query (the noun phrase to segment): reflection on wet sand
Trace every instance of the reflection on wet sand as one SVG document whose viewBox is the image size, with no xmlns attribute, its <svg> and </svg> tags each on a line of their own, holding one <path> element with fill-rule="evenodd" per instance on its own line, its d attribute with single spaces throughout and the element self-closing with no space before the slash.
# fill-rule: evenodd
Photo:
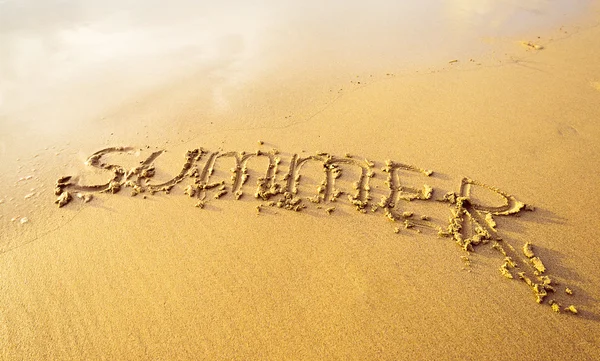
<svg viewBox="0 0 600 361">
<path fill-rule="evenodd" d="M 33 108 L 60 117 L 61 111 L 49 112 L 56 104 L 65 104 L 65 99 L 77 94 L 87 106 L 112 106 L 171 80 L 199 70 L 204 73 L 212 92 L 212 101 L 219 107 L 227 106 L 224 88 L 243 91 L 247 85 L 273 69 L 326 68 L 330 70 L 355 69 L 369 65 L 385 66 L 392 70 L 402 64 L 413 64 L 419 61 L 429 64 L 444 59 L 454 52 L 467 50 L 482 51 L 481 36 L 501 36 L 554 23 L 558 13 L 582 11 L 584 1 L 574 7 L 571 1 L 456 1 L 391 2 L 372 4 L 357 2 L 335 2 L 269 3 L 257 6 L 241 2 L 222 3 L 217 6 L 181 0 L 164 9 L 155 2 L 63 2 L 5 1 L 0 4 L 0 116 L 31 114 Z"/>
</svg>

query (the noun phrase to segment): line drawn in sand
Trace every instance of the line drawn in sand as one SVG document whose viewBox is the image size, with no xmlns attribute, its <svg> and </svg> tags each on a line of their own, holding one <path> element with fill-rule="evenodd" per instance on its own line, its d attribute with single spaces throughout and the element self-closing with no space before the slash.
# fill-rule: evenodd
<svg viewBox="0 0 600 361">
<path fill-rule="evenodd" d="M 529 242 L 520 247 L 515 247 L 499 235 L 494 217 L 514 216 L 523 211 L 531 211 L 535 209 L 498 188 L 466 177 L 462 179 L 458 192 L 447 192 L 441 198 L 433 199 L 434 188 L 426 184 L 419 188 L 403 185 L 402 179 L 406 172 L 431 178 L 433 171 L 388 160 L 380 170 L 385 176 L 386 192 L 377 203 L 373 202 L 370 181 L 376 177 L 376 163 L 367 159 L 348 155 L 341 157 L 322 152 L 308 156 L 290 155 L 288 170 L 282 171 L 282 159 L 278 150 L 247 152 L 210 152 L 200 147 L 186 152 L 184 164 L 178 174 L 169 180 L 161 183 L 152 183 L 156 170 L 154 163 L 165 150 L 155 151 L 137 166 L 129 169 L 119 165 L 105 163 L 102 158 L 111 153 L 126 153 L 135 151 L 135 147 L 109 147 L 94 153 L 86 161 L 87 165 L 112 173 L 112 177 L 107 183 L 96 185 L 80 185 L 74 176 L 63 176 L 57 180 L 54 192 L 58 197 L 56 201 L 59 207 L 65 206 L 74 199 L 73 193 L 84 202 L 92 201 L 93 193 L 117 193 L 128 187 L 133 197 L 143 193 L 154 194 L 158 192 L 170 193 L 175 186 L 187 179 L 192 179 L 191 183 L 184 187 L 183 193 L 195 200 L 195 207 L 204 208 L 207 203 L 229 195 L 238 200 L 244 196 L 244 188 L 250 177 L 249 160 L 264 159 L 267 165 L 256 178 L 256 186 L 253 197 L 261 203 L 256 208 L 258 214 L 266 207 L 275 207 L 300 212 L 311 205 L 330 214 L 336 209 L 334 205 L 343 195 L 359 213 L 381 213 L 395 225 L 394 232 L 399 233 L 401 228 L 413 230 L 419 233 L 426 231 L 437 232 L 438 236 L 452 239 L 466 254 L 461 257 L 467 268 L 471 265 L 468 255 L 487 244 L 498 253 L 502 260 L 498 269 L 500 274 L 509 279 L 519 278 L 530 288 L 537 303 L 546 303 L 556 312 L 579 313 L 574 305 L 564 306 L 549 295 L 559 298 L 558 286 L 546 273 L 546 267 Z M 447 204 L 450 214 L 447 224 L 437 224 L 424 214 L 417 218 L 412 212 L 400 209 L 399 203 L 413 201 L 434 201 Z M 321 181 L 312 195 L 301 195 L 299 191 L 303 177 L 302 169 L 309 164 L 315 164 L 322 169 Z M 478 203 L 471 195 L 474 188 L 487 191 L 502 199 L 503 204 L 492 206 Z M 352 190 L 344 190 L 336 185 L 350 166 L 358 176 L 351 186 Z M 227 171 L 231 174 L 228 180 L 214 180 L 215 171 L 227 160 L 232 160 L 233 166 Z M 564 294 L 570 298 L 573 292 L 566 286 Z"/>
</svg>

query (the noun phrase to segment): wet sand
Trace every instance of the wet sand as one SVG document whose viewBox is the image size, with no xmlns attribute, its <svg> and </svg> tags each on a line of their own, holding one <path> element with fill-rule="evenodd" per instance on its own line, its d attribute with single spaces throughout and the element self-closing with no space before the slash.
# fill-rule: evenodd
<svg viewBox="0 0 600 361">
<path fill-rule="evenodd" d="M 600 342 L 600 277 L 597 197 L 600 84 L 598 6 L 565 17 L 563 8 L 548 9 L 534 1 L 511 13 L 483 2 L 476 8 L 457 2 L 433 18 L 450 20 L 448 39 L 471 33 L 455 44 L 435 36 L 446 29 L 439 23 L 421 37 L 389 25 L 397 20 L 385 11 L 359 19 L 360 6 L 327 23 L 333 9 L 290 9 L 283 28 L 258 10 L 253 20 L 234 14 L 218 26 L 224 8 L 205 15 L 206 29 L 253 29 L 240 38 L 225 31 L 214 39 L 215 49 L 199 43 L 175 49 L 182 62 L 141 51 L 112 64 L 141 64 L 136 68 L 90 67 L 71 78 L 59 64 L 92 64 L 58 56 L 39 66 L 38 83 L 15 71 L 16 58 L 2 57 L 11 85 L 3 87 L 0 181 L 0 359 L 390 359 L 598 359 Z M 155 42 L 196 28 L 185 20 L 181 29 L 158 26 L 161 18 L 147 17 Z M 23 41 L 7 26 L 0 40 Z M 251 23 L 276 31 L 268 37 Z M 401 8 L 423 17 L 429 10 Z M 114 46 L 126 33 L 105 39 Z M 130 31 L 140 50 L 145 44 Z M 418 29 L 417 21 L 406 24 L 406 29 Z M 82 40 L 92 36 L 79 28 Z M 313 10 L 312 23 L 303 16 Z"/>
</svg>

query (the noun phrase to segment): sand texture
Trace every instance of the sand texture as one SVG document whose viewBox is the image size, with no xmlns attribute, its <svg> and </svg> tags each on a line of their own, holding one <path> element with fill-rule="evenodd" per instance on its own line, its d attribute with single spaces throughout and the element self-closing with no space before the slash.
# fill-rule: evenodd
<svg viewBox="0 0 600 361">
<path fill-rule="evenodd" d="M 7 53 L 0 55 L 0 127 L 0 360 L 600 360 L 600 196 L 597 189 L 600 184 L 600 14 L 596 3 L 577 4 L 586 10 L 575 13 L 539 8 L 547 23 L 517 18 L 483 1 L 477 10 L 458 0 L 431 17 L 455 20 L 446 40 L 435 38 L 442 25 L 432 25 L 431 33 L 415 34 L 416 20 L 402 29 L 390 28 L 398 20 L 385 12 L 358 17 L 360 7 L 302 8 L 272 20 L 204 11 L 201 20 L 181 17 L 181 28 L 160 25 L 173 14 L 148 19 L 152 26 L 141 28 L 161 46 L 168 43 L 178 50 L 161 59 L 159 50 L 122 57 L 127 68 L 81 68 L 80 79 L 65 70 L 48 75 L 47 69 L 76 59 L 59 52 L 26 76 Z M 15 56 L 29 34 L 5 15 L 0 41 Z M 210 37 L 194 31 L 199 25 L 231 31 L 216 39 L 214 53 L 185 39 Z M 153 43 L 140 41 L 135 27 L 106 40 L 112 46 L 128 36 L 141 48 Z M 109 53 L 91 52 L 85 41 L 78 43 L 95 62 L 109 64 Z M 93 21 L 77 35 L 93 43 Z M 525 2 L 526 14 L 543 5 Z M 346 9 L 340 18 L 329 18 L 335 9 Z M 246 29 L 240 41 L 236 26 Z"/>
</svg>

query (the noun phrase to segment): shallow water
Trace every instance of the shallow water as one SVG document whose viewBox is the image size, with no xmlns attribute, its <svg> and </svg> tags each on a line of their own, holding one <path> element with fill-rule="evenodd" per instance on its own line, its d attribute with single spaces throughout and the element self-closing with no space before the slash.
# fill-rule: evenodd
<svg viewBox="0 0 600 361">
<path fill-rule="evenodd" d="M 490 39 L 508 37 L 538 29 L 554 28 L 585 11 L 588 0 L 533 1 L 441 0 L 363 3 L 334 1 L 325 3 L 315 1 L 293 2 L 262 1 L 252 4 L 240 1 L 214 2 L 173 1 L 167 6 L 157 1 L 23 1 L 5 0 L 0 2 L 0 116 L 35 109 L 60 117 L 62 111 L 54 109 L 57 104 L 68 104 L 69 97 L 78 96 L 81 101 L 100 106 L 113 105 L 137 93 L 151 89 L 192 70 L 201 72 L 230 86 L 242 86 L 274 70 L 308 71 L 321 70 L 330 71 L 381 68 L 395 71 L 404 66 L 418 64 L 425 65 L 448 60 L 466 54 L 479 54 L 489 50 Z M 103 90 L 106 86 L 112 87 L 109 94 Z"/>
</svg>

